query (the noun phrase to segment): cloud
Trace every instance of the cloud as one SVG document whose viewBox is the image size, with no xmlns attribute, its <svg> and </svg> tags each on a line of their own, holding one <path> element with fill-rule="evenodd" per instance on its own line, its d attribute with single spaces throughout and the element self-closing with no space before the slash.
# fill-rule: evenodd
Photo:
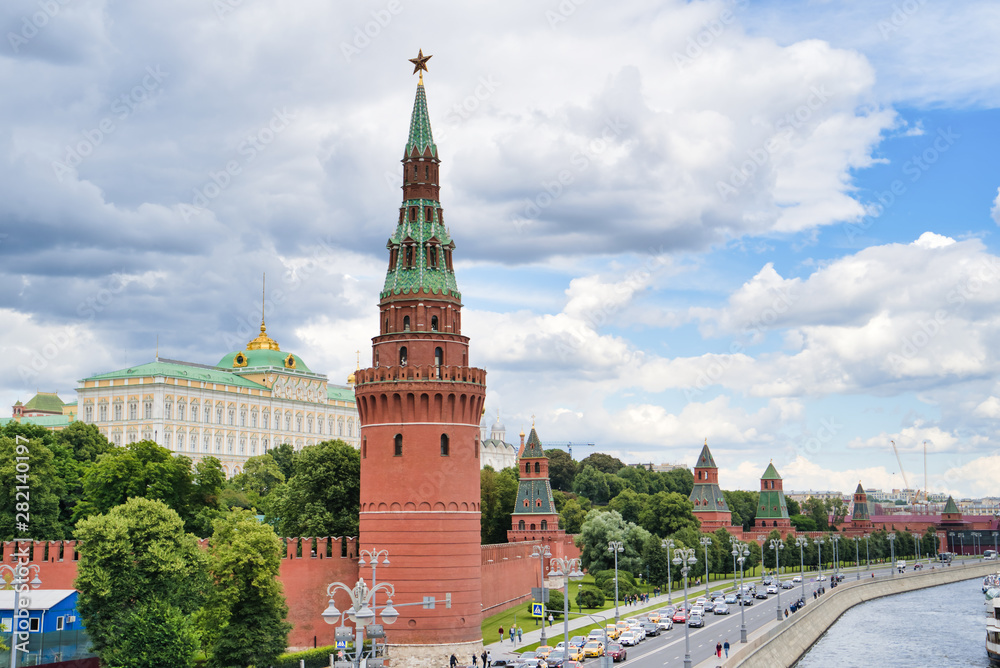
<svg viewBox="0 0 1000 668">
<path fill-rule="evenodd" d="M 1000 188 L 998 188 L 998 193 L 993 203 L 993 206 L 991 210 L 991 216 L 994 221 L 998 224 L 1000 224 Z"/>
</svg>

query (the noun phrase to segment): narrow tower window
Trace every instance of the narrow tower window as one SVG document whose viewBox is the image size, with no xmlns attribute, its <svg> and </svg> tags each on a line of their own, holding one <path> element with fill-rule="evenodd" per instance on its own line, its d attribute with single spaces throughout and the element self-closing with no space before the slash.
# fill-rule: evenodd
<svg viewBox="0 0 1000 668">
<path fill-rule="evenodd" d="M 403 438 L 401 434 L 396 434 L 394 440 L 394 456 L 402 456 Z"/>
<path fill-rule="evenodd" d="M 367 458 L 367 437 L 365 437 L 362 442 L 362 458 Z"/>
<path fill-rule="evenodd" d="M 441 456 L 449 456 L 450 452 L 449 445 L 449 438 L 446 434 L 442 434 L 440 440 L 440 451 Z"/>
<path fill-rule="evenodd" d="M 540 473 L 540 464 L 539 462 L 535 462 L 534 465 L 534 471 L 536 474 Z"/>
<path fill-rule="evenodd" d="M 518 530 L 523 531 L 525 530 L 525 522 L 524 520 L 520 520 L 518 524 Z"/>
<path fill-rule="evenodd" d="M 410 331 L 410 316 L 404 316 L 403 321 L 403 330 L 406 331 Z"/>
<path fill-rule="evenodd" d="M 401 346 L 399 353 L 399 362 L 400 366 L 407 366 L 407 349 L 405 346 Z"/>
<path fill-rule="evenodd" d="M 432 316 L 431 321 L 431 330 L 434 331 L 438 331 L 439 329 L 439 323 L 438 316 Z"/>
<path fill-rule="evenodd" d="M 540 524 L 540 528 L 543 532 L 548 530 L 547 524 L 547 520 L 542 520 Z"/>
</svg>

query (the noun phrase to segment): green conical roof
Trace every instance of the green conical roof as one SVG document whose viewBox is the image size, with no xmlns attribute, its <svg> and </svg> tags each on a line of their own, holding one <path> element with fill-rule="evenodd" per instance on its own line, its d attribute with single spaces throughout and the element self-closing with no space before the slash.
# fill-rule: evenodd
<svg viewBox="0 0 1000 668">
<path fill-rule="evenodd" d="M 855 491 L 855 494 L 866 494 L 865 490 L 864 490 L 862 485 L 859 481 L 859 483 Z"/>
<path fill-rule="evenodd" d="M 959 514 L 960 512 L 952 496 L 949 496 L 948 500 L 945 507 L 943 511 L 944 514 Z"/>
<path fill-rule="evenodd" d="M 532 427 L 521 456 L 523 458 L 546 458 L 543 449 L 534 427 Z"/>
<path fill-rule="evenodd" d="M 767 468 L 761 478 L 762 480 L 769 479 L 780 480 L 781 478 L 776 469 L 773 465 L 773 463 L 769 463 Z"/>
<path fill-rule="evenodd" d="M 421 81 L 418 85 L 412 113 L 408 140 L 405 149 L 405 155 L 410 156 L 415 148 L 418 154 L 423 154 L 425 149 L 429 147 L 432 155 L 437 157 L 437 149 L 433 139 L 424 86 Z"/>
<path fill-rule="evenodd" d="M 697 461 L 695 468 L 718 468 L 710 451 L 706 441 Z"/>
</svg>

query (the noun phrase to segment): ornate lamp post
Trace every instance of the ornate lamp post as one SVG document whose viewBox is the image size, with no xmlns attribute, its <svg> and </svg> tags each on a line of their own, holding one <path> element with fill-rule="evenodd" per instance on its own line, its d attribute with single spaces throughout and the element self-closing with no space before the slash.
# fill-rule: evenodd
<svg viewBox="0 0 1000 668">
<path fill-rule="evenodd" d="M 688 575 L 690 570 L 690 566 L 696 563 L 695 549 L 691 548 L 675 548 L 673 563 L 681 567 L 681 571 L 684 579 L 685 631 L 685 649 L 684 668 L 691 668 L 692 664 L 689 641 L 689 628 L 690 614 L 687 603 L 688 599 L 687 593 Z"/>
<path fill-rule="evenodd" d="M 780 562 L 779 557 L 780 550 L 784 549 L 784 542 L 779 538 L 771 539 L 769 545 L 775 551 L 776 565 L 776 583 L 777 599 L 776 618 L 778 622 L 782 621 L 782 611 L 780 601 L 780 593 L 781 589 L 780 584 L 780 573 L 779 566 Z"/>
<path fill-rule="evenodd" d="M 796 545 L 800 547 L 800 575 L 801 595 L 803 602 L 805 601 L 804 582 L 805 582 L 804 573 L 804 546 L 808 545 L 809 539 L 805 536 L 796 536 Z"/>
<path fill-rule="evenodd" d="M 373 592 L 377 585 L 376 572 L 379 557 L 383 558 L 382 565 L 390 565 L 387 550 L 379 550 L 374 548 L 371 550 L 360 550 L 360 555 L 358 565 L 362 566 L 366 565 L 365 559 L 366 555 L 372 568 L 372 583 Z M 373 596 L 372 605 L 375 606 L 375 600 Z"/>
<path fill-rule="evenodd" d="M 30 624 L 27 617 L 22 620 L 18 615 L 20 599 L 25 590 L 18 589 L 26 583 L 32 589 L 37 589 L 43 584 L 39 577 L 40 568 L 38 564 L 25 564 L 15 562 L 15 565 L 5 564 L 0 564 L 0 575 L 9 572 L 11 576 L 10 585 L 13 591 L 13 601 L 11 631 L 11 644 L 10 667 L 17 667 L 18 633 L 24 633 L 26 641 L 29 632 Z M 29 583 L 27 578 L 33 572 L 35 576 Z M 23 632 L 21 628 L 23 623 L 24 627 Z"/>
<path fill-rule="evenodd" d="M 831 536 L 831 539 L 834 550 L 834 577 L 839 583 L 839 544 L 841 537 L 840 533 L 836 533 Z"/>
<path fill-rule="evenodd" d="M 964 552 L 964 531 L 963 531 L 959 533 L 959 534 L 961 549 L 961 553 L 964 558 Z"/>
<path fill-rule="evenodd" d="M 551 557 L 551 551 L 548 545 L 537 545 L 533 547 L 533 551 L 530 557 L 539 559 L 540 569 L 540 597 L 542 605 L 541 645 L 547 645 L 545 627 L 545 560 Z"/>
<path fill-rule="evenodd" d="M 743 598 L 745 594 L 744 587 L 744 567 L 745 561 L 750 554 L 749 548 L 746 544 L 735 542 L 732 552 L 733 556 L 736 557 L 740 568 L 740 596 L 739 600 L 741 615 L 741 643 L 747 643 L 747 631 L 745 621 L 745 607 Z"/>
<path fill-rule="evenodd" d="M 983 535 L 979 532 L 970 532 L 973 539 L 973 544 L 974 554 L 981 554 L 981 540 L 978 539 Z"/>
<path fill-rule="evenodd" d="M 896 534 L 894 532 L 890 532 L 887 537 L 890 543 L 891 552 L 891 556 L 890 561 L 892 577 L 894 578 L 896 574 L 895 560 L 894 553 L 894 543 L 896 538 Z"/>
<path fill-rule="evenodd" d="M 615 618 L 616 624 L 620 619 L 619 609 L 618 566 L 618 553 L 624 552 L 624 547 L 622 541 L 609 541 L 608 551 L 614 555 L 615 583 Z"/>
<path fill-rule="evenodd" d="M 394 586 L 388 583 L 383 583 L 369 589 L 363 579 L 359 579 L 352 589 L 340 582 L 331 583 L 326 590 L 329 600 L 328 606 L 321 615 L 327 624 L 333 624 L 340 620 L 342 625 L 336 630 L 336 640 L 346 640 L 351 638 L 350 628 L 343 624 L 343 615 L 346 614 L 351 621 L 355 623 L 355 639 L 353 665 L 360 666 L 363 652 L 363 640 L 366 632 L 373 641 L 379 638 L 384 638 L 384 632 L 381 626 L 372 624 L 377 616 L 374 596 L 377 590 L 384 589 L 388 597 L 386 605 L 382 607 L 381 618 L 385 624 L 391 624 L 395 622 L 399 614 L 392 605 L 392 596 L 394 596 Z M 346 592 L 351 600 L 351 607 L 342 613 L 334 604 L 334 593 L 339 590 Z"/>
<path fill-rule="evenodd" d="M 951 538 L 950 543 L 949 551 L 951 552 L 955 552 L 954 547 L 954 540 L 955 532 L 953 531 L 949 531 L 947 535 Z"/>
<path fill-rule="evenodd" d="M 814 543 L 818 549 L 818 577 L 820 582 L 822 582 L 822 560 L 821 556 L 822 550 L 822 545 L 824 542 L 824 538 L 821 536 L 814 538 Z"/>
<path fill-rule="evenodd" d="M 700 537 L 700 543 L 703 547 L 705 556 L 705 588 L 706 598 L 710 598 L 709 585 L 709 576 L 708 553 L 708 548 L 712 543 L 711 537 L 707 536 Z"/>
<path fill-rule="evenodd" d="M 550 561 L 550 576 L 559 577 L 564 577 L 564 644 L 567 658 L 569 655 L 569 608 L 568 587 L 570 579 L 579 580 L 585 575 L 580 569 L 581 561 L 579 558 L 552 558 Z"/>
<path fill-rule="evenodd" d="M 854 535 L 853 539 L 855 543 L 856 551 L 856 580 L 860 581 L 860 571 L 859 548 L 860 536 Z"/>
<path fill-rule="evenodd" d="M 668 604 L 672 604 L 672 596 L 671 592 L 672 582 L 670 564 L 671 566 L 670 550 L 676 546 L 672 539 L 665 539 L 661 541 L 661 547 L 667 551 L 668 579 Z"/>
<path fill-rule="evenodd" d="M 864 538 L 866 542 L 866 569 L 870 569 L 870 543 L 869 539 L 871 534 L 865 533 Z"/>
</svg>

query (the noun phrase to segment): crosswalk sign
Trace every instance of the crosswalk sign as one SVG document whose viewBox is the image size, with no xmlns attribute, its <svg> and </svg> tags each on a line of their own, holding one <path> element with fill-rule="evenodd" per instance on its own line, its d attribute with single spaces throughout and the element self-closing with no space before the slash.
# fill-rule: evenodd
<svg viewBox="0 0 1000 668">
<path fill-rule="evenodd" d="M 336 649 L 346 649 L 348 643 L 344 640 L 339 640 L 337 641 L 336 642 Z"/>
<path fill-rule="evenodd" d="M 531 613 L 533 617 L 540 618 L 544 617 L 543 603 L 532 603 L 532 611 Z"/>
</svg>

